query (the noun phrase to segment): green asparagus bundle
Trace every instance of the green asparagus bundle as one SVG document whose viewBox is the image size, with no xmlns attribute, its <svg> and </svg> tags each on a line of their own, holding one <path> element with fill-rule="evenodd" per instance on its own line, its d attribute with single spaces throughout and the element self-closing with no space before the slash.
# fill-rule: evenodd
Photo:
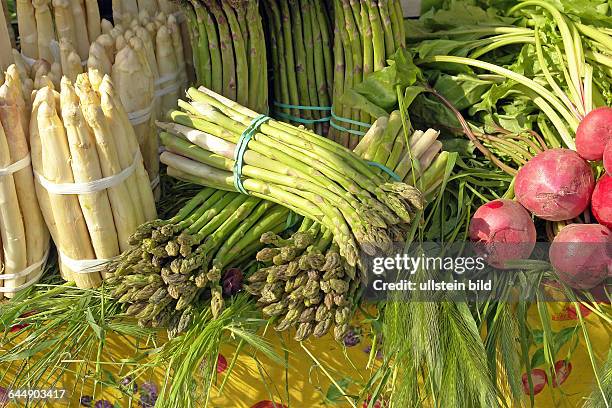
<svg viewBox="0 0 612 408">
<path fill-rule="evenodd" d="M 334 337 L 341 342 L 348 330 L 354 304 L 358 302 L 358 291 L 365 278 L 365 272 L 349 265 L 341 256 L 329 230 L 306 218 L 296 233 L 285 240 L 271 231 L 261 236 L 261 242 L 268 246 L 257 253 L 257 260 L 269 265 L 248 277 L 247 291 L 256 296 L 265 315 L 277 318 L 276 330 L 281 331 L 296 326 L 295 340 L 301 341 L 311 334 L 317 337 L 326 334 L 334 324 Z M 437 139 L 439 132 L 430 129 L 425 132 L 415 131 L 408 141 L 410 149 L 406 145 L 399 112 L 395 111 L 388 117 L 379 118 L 355 149 L 355 153 L 380 165 L 381 175 L 390 178 L 401 178 L 407 183 L 416 183 L 425 191 L 431 191 L 442 182 L 448 156 L 447 152 L 440 153 L 442 146 Z"/>
<path fill-rule="evenodd" d="M 243 105 L 260 112 L 268 112 L 268 88 L 266 47 L 263 28 L 257 1 L 239 0 L 190 0 L 181 2 L 189 25 L 197 83 L 213 90 Z"/>
<path fill-rule="evenodd" d="M 209 299 L 214 317 L 218 315 L 224 304 L 223 296 L 232 295 L 240 285 L 240 278 L 232 275 L 238 273 L 234 268 L 240 268 L 254 259 L 256 252 L 265 245 L 259 241 L 262 234 L 275 234 L 286 230 L 289 211 L 282 206 L 257 198 L 210 188 L 205 188 L 193 198 L 173 217 L 167 220 L 156 220 L 142 225 L 130 239 L 131 248 L 116 261 L 109 265 L 107 274 L 108 284 L 113 287 L 113 297 L 127 306 L 126 313 L 138 319 L 141 326 L 167 327 L 169 336 L 173 337 L 184 331 L 189 325 L 193 316 L 193 309 L 198 302 Z"/>
<path fill-rule="evenodd" d="M 330 134 L 330 138 L 347 147 L 354 148 L 373 121 L 369 114 L 356 109 L 352 109 L 342 102 L 341 98 L 344 93 L 363 81 L 366 76 L 385 67 L 387 59 L 395 54 L 396 50 L 405 46 L 405 37 L 401 5 L 399 0 L 334 0 L 335 29 L 334 46 L 335 67 L 333 95 L 333 107 Z"/>
<path fill-rule="evenodd" d="M 169 116 L 177 123 L 160 123 L 162 142 L 167 150 L 161 156 L 161 161 L 168 166 L 168 174 L 200 184 L 221 189 L 241 192 L 280 204 L 303 216 L 313 219 L 332 231 L 334 240 L 338 244 L 340 253 L 353 266 L 357 264 L 360 250 L 371 256 L 391 249 L 397 229 L 410 223 L 415 212 L 422 207 L 422 195 L 417 189 L 404 183 L 389 182 L 356 154 L 331 141 L 304 129 L 273 120 L 268 120 L 230 100 L 202 87 L 198 90 L 192 88 L 187 92 L 192 102 L 178 101 L 183 111 L 172 111 Z M 260 119 L 260 125 L 253 128 L 254 119 Z M 250 133 L 250 140 L 244 138 Z"/>
<path fill-rule="evenodd" d="M 331 96 L 333 80 L 333 66 L 331 20 L 323 0 L 265 0 L 263 4 L 267 20 L 268 34 L 273 72 L 272 106 L 275 117 L 296 124 L 301 124 L 321 135 L 326 135 L 328 131 L 331 107 Z"/>
</svg>

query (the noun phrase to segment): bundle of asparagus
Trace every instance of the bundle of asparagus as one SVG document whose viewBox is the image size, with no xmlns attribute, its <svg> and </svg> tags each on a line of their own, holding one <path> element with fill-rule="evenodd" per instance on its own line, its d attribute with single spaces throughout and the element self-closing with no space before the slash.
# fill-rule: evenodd
<svg viewBox="0 0 612 408">
<path fill-rule="evenodd" d="M 422 206 L 421 195 L 417 189 L 402 183 L 389 183 L 356 155 L 350 151 L 305 129 L 264 118 L 226 98 L 202 87 L 198 90 L 192 88 L 187 92 L 193 102 L 178 101 L 184 111 L 172 111 L 171 118 L 179 124 L 160 124 L 168 133 L 162 133 L 162 142 L 168 150 L 161 155 L 161 161 L 169 167 L 168 173 L 197 183 L 226 190 L 238 191 L 279 203 L 296 212 L 319 222 L 331 230 L 343 256 L 352 266 L 358 262 L 358 250 L 371 255 L 389 250 L 398 229 L 410 223 L 413 213 Z"/>
<path fill-rule="evenodd" d="M 169 0 L 112 0 L 112 10 L 113 20 L 115 24 L 120 24 L 128 27 L 133 19 L 138 18 L 141 12 L 145 12 L 149 15 L 154 15 L 161 11 L 162 12 L 167 15 L 173 14 L 178 12 L 178 6 L 173 2 Z"/>
<path fill-rule="evenodd" d="M 323 0 L 265 0 L 263 4 L 267 17 L 268 36 L 271 53 L 271 60 L 274 71 L 272 95 L 273 99 L 272 104 L 274 115 L 280 119 L 297 124 L 301 124 L 321 135 L 326 135 L 329 127 L 334 64 L 332 50 L 331 18 L 328 13 Z"/>
<path fill-rule="evenodd" d="M 142 225 L 129 241 L 134 247 L 124 253 L 118 260 L 110 265 L 107 273 L 108 283 L 113 286 L 113 295 L 119 302 L 127 304 L 127 314 L 136 317 L 142 326 L 167 327 L 171 338 L 187 329 L 193 315 L 193 308 L 198 301 L 210 299 L 213 315 L 217 316 L 224 306 L 223 296 L 233 295 L 241 286 L 241 269 L 254 258 L 255 253 L 264 246 L 258 238 L 267 231 L 279 233 L 287 227 L 288 209 L 257 198 L 210 188 L 205 188 L 185 205 L 175 216 L 168 220 L 158 220 Z"/>
<path fill-rule="evenodd" d="M 101 21 L 97 0 L 16 0 L 16 5 L 21 51 L 27 57 L 34 60 L 43 59 L 50 63 L 59 62 L 57 56 L 52 52 L 53 44 L 63 41 L 69 43 L 74 47 L 82 61 L 87 60 L 89 44 L 97 38 L 101 31 Z"/>
<path fill-rule="evenodd" d="M 189 25 L 197 83 L 213 90 L 243 105 L 260 112 L 268 112 L 268 87 L 266 47 L 263 28 L 257 1 L 239 0 L 224 1 L 214 0 L 191 0 L 182 3 Z"/>
<path fill-rule="evenodd" d="M 135 135 L 122 105 L 115 93 L 109 77 L 99 77 L 93 72 L 89 74 L 79 74 L 75 86 L 64 76 L 59 95 L 50 83 L 35 93 L 30 124 L 30 139 L 37 196 L 47 225 L 58 249 L 62 275 L 66 280 L 73 281 L 80 287 L 93 287 L 101 282 L 102 265 L 129 248 L 128 239 L 139 225 L 156 217 L 155 205 L 147 174 L 144 168 Z"/>
<path fill-rule="evenodd" d="M 6 71 L 4 82 L 0 87 L 0 243 L 2 250 L 0 254 L 0 296 L 12 297 L 15 292 L 34 283 L 40 278 L 48 252 L 49 242 L 49 235 L 44 223 L 36 198 L 27 134 L 28 124 L 24 110 L 25 102 L 19 75 L 15 66 L 11 64 Z"/>
<path fill-rule="evenodd" d="M 373 120 L 369 114 L 351 108 L 342 102 L 342 94 L 362 82 L 364 77 L 385 67 L 387 59 L 393 55 L 399 47 L 405 47 L 405 37 L 401 4 L 400 0 L 334 0 L 335 29 L 334 46 L 335 68 L 333 96 L 333 107 L 330 134 L 330 138 L 345 146 L 353 148 L 358 144 L 359 138 L 366 132 Z"/>
<path fill-rule="evenodd" d="M 183 48 L 179 27 L 173 15 L 167 16 L 163 11 L 152 17 L 145 11 L 141 11 L 137 17 L 129 21 L 129 26 L 104 27 L 106 32 L 100 35 L 90 46 L 88 65 L 89 71 L 96 70 L 104 74 L 111 75 L 122 103 L 128 112 L 129 119 L 135 130 L 138 142 L 143 155 L 146 169 L 153 184 L 156 185 L 159 178 L 158 140 L 154 122 L 161 112 L 174 108 L 180 92 L 187 80 L 184 59 L 182 52 Z"/>
<path fill-rule="evenodd" d="M 319 337 L 327 333 L 334 324 L 334 337 L 340 342 L 347 333 L 360 286 L 365 277 L 365 273 L 350 265 L 340 256 L 338 246 L 332 242 L 332 231 L 306 218 L 296 233 L 284 240 L 272 231 L 263 235 L 260 240 L 269 246 L 257 253 L 257 259 L 269 265 L 248 277 L 247 291 L 257 297 L 265 315 L 278 318 L 276 330 L 281 331 L 297 327 L 295 338 L 299 342 L 311 335 Z M 409 184 L 419 181 L 419 186 L 425 191 L 432 191 L 442 180 L 448 156 L 447 152 L 440 153 L 443 144 L 436 140 L 439 133 L 431 129 L 425 132 L 419 131 L 414 132 L 407 148 L 399 111 L 393 111 L 389 118 L 379 118 L 356 148 L 355 153 L 368 160 L 380 165 L 381 176 L 388 178 L 398 178 Z"/>
</svg>

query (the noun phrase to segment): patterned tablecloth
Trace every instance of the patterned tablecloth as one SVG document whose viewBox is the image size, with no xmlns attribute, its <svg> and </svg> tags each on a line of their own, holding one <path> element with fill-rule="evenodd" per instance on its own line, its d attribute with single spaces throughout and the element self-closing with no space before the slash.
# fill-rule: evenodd
<svg viewBox="0 0 612 408">
<path fill-rule="evenodd" d="M 347 348 L 342 347 L 329 335 L 315 341 L 307 341 L 302 345 L 293 341 L 286 335 L 281 336 L 273 331 L 265 336 L 289 363 L 289 370 L 260 356 L 256 359 L 242 354 L 238 359 L 221 393 L 219 387 L 228 371 L 235 350 L 228 347 L 222 347 L 217 363 L 218 379 L 209 405 L 213 407 L 251 408 L 272 408 L 291 407 L 346 407 L 350 406 L 331 383 L 329 377 L 350 394 L 359 394 L 361 388 L 368 380 L 375 367 L 367 367 L 370 340 L 357 329 L 353 336 L 347 340 Z M 559 342 L 564 343 L 559 353 L 557 384 L 544 378 L 543 360 L 532 356 L 539 353 L 537 343 L 531 350 L 531 358 L 539 365 L 534 372 L 535 406 L 543 408 L 556 407 L 580 407 L 594 386 L 594 375 L 576 314 L 568 304 L 550 304 L 550 310 L 553 320 L 553 330 Z M 102 399 L 111 402 L 107 405 L 99 404 L 95 407 L 149 407 L 161 385 L 162 373 L 151 373 L 150 377 L 142 379 L 136 384 L 139 388 L 131 402 L 112 387 L 99 388 L 91 405 Z M 584 308 L 583 315 L 589 330 L 592 346 L 599 363 L 605 359 L 610 348 L 612 336 L 612 327 Z M 67 389 L 73 389 L 77 380 L 78 395 L 72 395 L 70 405 L 75 407 L 82 406 L 79 399 L 92 393 L 89 382 L 68 375 L 61 386 Z M 117 339 L 109 339 L 108 351 L 115 362 L 123 356 L 129 355 L 130 345 Z M 535 328 L 539 320 L 536 311 L 531 310 L 529 323 Z M 109 369 L 108 376 L 121 377 L 119 369 Z M 48 403 L 49 407 L 67 406 L 67 403 Z M 3 380 L 9 382 L 10 375 Z M 384 407 L 383 402 L 376 407 Z"/>
</svg>

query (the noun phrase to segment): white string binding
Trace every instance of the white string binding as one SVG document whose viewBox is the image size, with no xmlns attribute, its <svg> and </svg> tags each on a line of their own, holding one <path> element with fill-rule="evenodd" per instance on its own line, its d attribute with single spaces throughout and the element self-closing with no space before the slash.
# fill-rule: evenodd
<svg viewBox="0 0 612 408">
<path fill-rule="evenodd" d="M 178 91 L 180 87 L 180 84 L 176 83 L 174 83 L 164 88 L 157 90 L 156 89 L 155 95 L 158 97 L 162 97 L 168 94 Z"/>
<path fill-rule="evenodd" d="M 57 184 L 50 181 L 35 171 L 34 176 L 38 183 L 50 193 L 61 195 L 67 195 L 90 194 L 111 188 L 123 182 L 134 173 L 140 161 L 141 157 L 140 150 L 137 150 L 134 156 L 133 163 L 128 167 L 115 175 L 92 181 L 83 183 L 69 183 Z"/>
<path fill-rule="evenodd" d="M 58 249 L 58 252 L 62 265 L 66 266 L 72 272 L 80 274 L 88 274 L 100 272 L 105 270 L 107 264 L 116 258 L 106 259 L 99 259 L 77 260 L 73 259 L 66 255 Z"/>
<path fill-rule="evenodd" d="M 4 168 L 0 168 L 0 176 L 8 176 L 13 174 L 27 167 L 31 164 L 31 160 L 30 155 L 27 155 L 27 156 L 16 162 Z"/>
<path fill-rule="evenodd" d="M 173 73 L 164 75 L 155 80 L 155 86 L 158 87 L 166 82 L 168 82 L 176 80 L 179 74 L 178 70 Z"/>
<path fill-rule="evenodd" d="M 160 183 L 160 177 L 158 174 L 152 181 L 151 179 L 150 185 L 152 189 L 155 189 Z"/>
<path fill-rule="evenodd" d="M 8 280 L 17 279 L 28 275 L 35 271 L 38 268 L 40 268 L 36 275 L 26 282 L 16 287 L 0 287 L 0 293 L 15 293 L 32 285 L 38 282 L 44 271 L 43 265 L 45 264 L 48 258 L 50 252 L 50 248 L 47 249 L 41 260 L 31 265 L 25 269 L 21 271 L 14 274 L 4 274 L 0 275 L 0 281 L 4 280 Z"/>
</svg>

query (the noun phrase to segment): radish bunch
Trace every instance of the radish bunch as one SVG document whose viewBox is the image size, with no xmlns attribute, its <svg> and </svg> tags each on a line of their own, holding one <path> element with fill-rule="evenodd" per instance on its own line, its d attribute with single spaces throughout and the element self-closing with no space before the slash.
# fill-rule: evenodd
<svg viewBox="0 0 612 408">
<path fill-rule="evenodd" d="M 549 255 L 551 263 L 561 280 L 569 286 L 578 289 L 590 289 L 602 283 L 608 276 L 612 276 L 612 178 L 612 108 L 605 107 L 593 110 L 581 122 L 576 133 L 576 151 L 560 148 L 545 150 L 534 157 L 520 169 L 516 177 L 514 189 L 517 202 L 509 200 L 495 200 L 480 207 L 475 213 L 470 226 L 470 237 L 481 254 L 485 254 L 488 264 L 502 269 L 505 262 L 514 259 L 526 259 L 531 255 L 535 242 L 535 226 L 529 212 L 539 218 L 550 221 L 565 221 L 574 219 L 591 207 L 591 212 L 599 224 L 571 224 L 564 227 L 555 238 L 550 248 Z M 596 183 L 590 161 L 602 161 L 607 172 Z M 517 243 L 514 247 L 507 243 Z"/>
</svg>

